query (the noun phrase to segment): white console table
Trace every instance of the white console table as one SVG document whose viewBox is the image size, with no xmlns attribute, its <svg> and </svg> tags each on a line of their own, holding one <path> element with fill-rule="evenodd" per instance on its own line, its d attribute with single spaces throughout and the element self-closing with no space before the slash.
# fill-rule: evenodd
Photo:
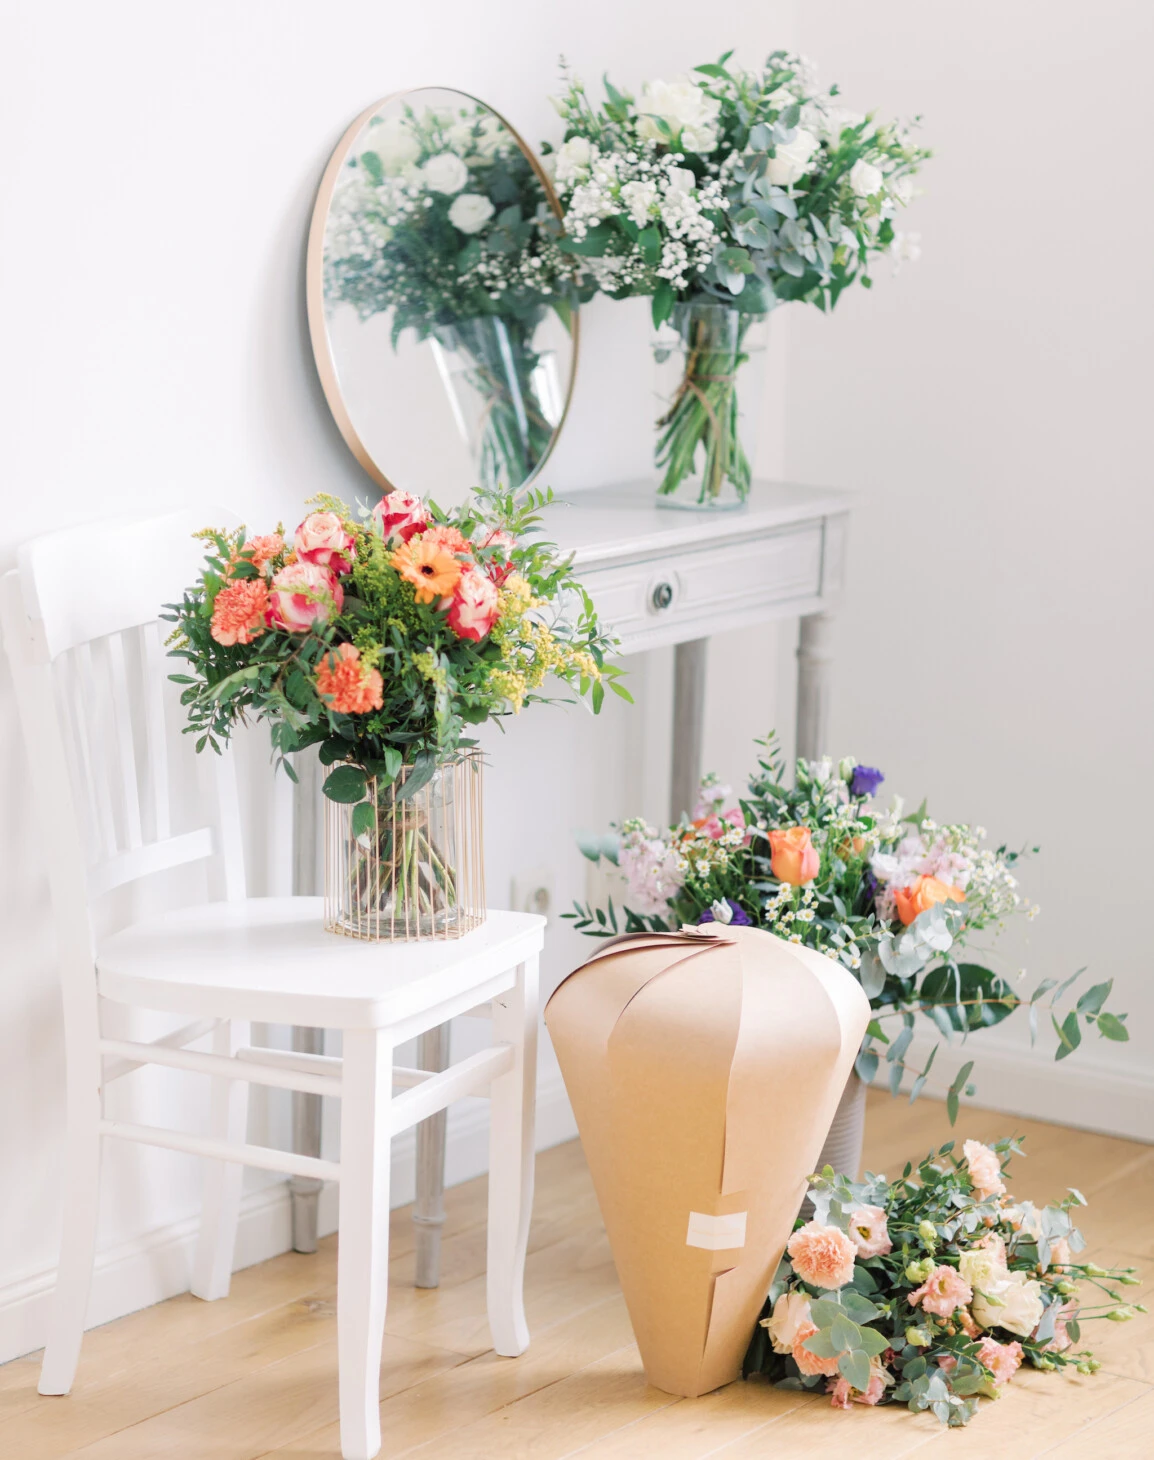
<svg viewBox="0 0 1154 1460">
<path fill-rule="evenodd" d="M 784 483 L 756 483 L 744 509 L 730 512 L 692 512 L 658 508 L 652 481 L 572 492 L 547 516 L 546 531 L 573 560 L 603 620 L 615 631 L 624 654 L 676 645 L 670 809 L 673 820 L 692 807 L 700 780 L 706 656 L 709 635 L 733 628 L 791 617 L 800 618 L 796 736 L 797 754 L 812 758 L 826 751 L 831 668 L 830 627 L 842 590 L 851 493 Z M 437 1286 L 444 1183 L 445 1115 L 442 1111 L 417 1127 L 417 1286 Z M 317 1191 L 311 1182 L 293 1179 L 293 1247 L 304 1252 L 315 1249 Z M 319 1155 L 320 1096 L 294 1094 L 294 1149 Z M 423 1034 L 417 1058 L 420 1069 L 441 1070 L 448 1062 L 449 1025 Z M 317 786 L 305 780 L 298 798 L 298 846 L 314 848 Z M 296 1046 L 313 1053 L 321 1031 L 294 1030 Z M 313 891 L 318 870 L 298 860 L 298 880 L 314 882 L 296 890 Z"/>
</svg>

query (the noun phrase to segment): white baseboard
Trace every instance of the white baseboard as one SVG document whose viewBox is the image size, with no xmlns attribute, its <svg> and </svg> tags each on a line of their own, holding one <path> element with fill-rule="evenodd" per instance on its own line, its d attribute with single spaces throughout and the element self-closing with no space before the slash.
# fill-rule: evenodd
<svg viewBox="0 0 1154 1460">
<path fill-rule="evenodd" d="M 193 1216 L 151 1231 L 96 1256 L 86 1327 L 97 1326 L 188 1290 L 199 1218 Z M 43 1347 L 56 1269 L 37 1272 L 0 1288 L 0 1364 Z M 287 1251 L 291 1245 L 291 1206 L 287 1182 L 276 1182 L 246 1196 L 242 1204 L 235 1263 L 237 1271 Z M 446 1183 L 452 1186 L 486 1172 L 488 1165 L 488 1114 L 485 1101 L 469 1101 L 450 1111 L 446 1148 Z M 545 1070 L 539 1087 L 537 1103 L 537 1150 L 543 1150 L 575 1137 L 576 1128 L 559 1071 Z M 392 1163 L 393 1206 L 405 1205 L 413 1200 L 415 1185 L 415 1136 L 410 1132 L 394 1141 Z M 337 1230 L 337 1189 L 329 1182 L 321 1193 L 319 1228 L 322 1234 Z"/>
<path fill-rule="evenodd" d="M 943 1099 L 958 1070 L 971 1059 L 975 1064 L 970 1079 L 976 1086 L 974 1099 L 962 1103 L 1154 1144 L 1154 1071 L 1147 1075 L 1110 1067 L 1080 1051 L 1060 1063 L 1042 1053 L 981 1036 L 966 1044 L 940 1047 L 926 1087 L 928 1096 Z M 904 1059 L 915 1068 L 923 1068 L 933 1040 L 916 1040 Z M 875 1084 L 885 1086 L 887 1068 L 883 1058 Z"/>
</svg>

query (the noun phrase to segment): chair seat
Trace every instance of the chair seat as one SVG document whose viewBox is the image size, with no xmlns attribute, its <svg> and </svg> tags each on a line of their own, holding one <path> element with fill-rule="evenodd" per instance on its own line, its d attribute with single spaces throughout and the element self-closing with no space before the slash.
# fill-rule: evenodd
<svg viewBox="0 0 1154 1460">
<path fill-rule="evenodd" d="M 403 943 L 369 942 L 324 931 L 321 898 L 249 898 L 184 908 L 130 926 L 101 943 L 96 960 L 99 992 L 113 1001 L 172 1012 L 329 1028 L 385 1028 L 415 1020 L 421 1028 L 498 995 L 513 985 L 516 965 L 538 954 L 543 943 L 543 916 L 490 910 L 482 926 L 460 938 Z M 440 1011 L 436 1021 L 421 1018 L 431 1010 Z"/>
</svg>

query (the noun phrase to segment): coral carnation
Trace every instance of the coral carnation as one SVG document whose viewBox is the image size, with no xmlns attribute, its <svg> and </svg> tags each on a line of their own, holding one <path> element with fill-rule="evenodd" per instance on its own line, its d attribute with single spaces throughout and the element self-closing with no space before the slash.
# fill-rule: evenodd
<svg viewBox="0 0 1154 1460">
<path fill-rule="evenodd" d="M 250 538 L 243 546 L 242 552 L 257 568 L 268 573 L 270 560 L 283 552 L 285 544 L 280 532 Z"/>
<path fill-rule="evenodd" d="M 471 553 L 472 545 L 456 527 L 446 524 L 436 524 L 426 528 L 421 534 L 421 542 L 425 544 L 434 543 L 453 555 Z"/>
<path fill-rule="evenodd" d="M 815 1221 L 811 1221 L 792 1234 L 787 1245 L 787 1252 L 796 1273 L 807 1284 L 828 1289 L 840 1288 L 852 1280 L 857 1249 L 849 1237 L 837 1227 L 821 1225 Z"/>
<path fill-rule="evenodd" d="M 834 1376 L 838 1371 L 838 1355 L 827 1357 L 820 1357 L 804 1347 L 805 1341 L 819 1330 L 811 1321 L 800 1325 L 797 1330 L 792 1350 L 792 1355 L 801 1373 L 808 1376 L 817 1375 Z"/>
<path fill-rule="evenodd" d="M 921 1304 L 924 1310 L 948 1319 L 959 1309 L 970 1303 L 973 1297 L 972 1287 L 953 1267 L 944 1264 L 938 1266 L 922 1286 L 910 1294 L 908 1300 L 911 1306 Z"/>
<path fill-rule="evenodd" d="M 218 592 L 214 601 L 210 630 L 213 639 L 225 646 L 250 643 L 264 631 L 266 614 L 268 607 L 268 589 L 262 578 L 233 580 Z"/>
<path fill-rule="evenodd" d="M 453 593 L 461 577 L 462 566 L 453 555 L 434 541 L 426 542 L 423 537 L 402 545 L 392 556 L 392 565 L 401 576 L 415 586 L 417 602 L 428 603 Z"/>
<path fill-rule="evenodd" d="M 366 714 L 383 706 L 383 680 L 378 670 L 369 668 L 360 662 L 359 650 L 353 645 L 345 642 L 323 657 L 317 667 L 315 677 L 318 693 L 328 702 L 331 709 L 339 713 L 354 714 Z"/>
</svg>

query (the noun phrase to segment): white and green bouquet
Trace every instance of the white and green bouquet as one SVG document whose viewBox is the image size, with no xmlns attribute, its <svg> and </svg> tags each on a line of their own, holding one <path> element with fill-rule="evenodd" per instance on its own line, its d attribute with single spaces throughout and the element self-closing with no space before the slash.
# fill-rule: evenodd
<svg viewBox="0 0 1154 1460">
<path fill-rule="evenodd" d="M 572 260 L 561 251 L 561 228 L 541 179 L 510 129 L 480 104 L 457 108 L 404 106 L 402 113 L 377 117 L 364 129 L 337 182 L 326 229 L 324 290 L 327 305 L 350 304 L 363 320 L 390 311 L 393 348 L 407 329 L 467 364 L 467 383 L 481 403 L 477 466 L 481 485 L 490 490 L 527 481 L 547 453 L 561 414 L 556 391 L 545 387 L 534 335 L 549 309 L 569 328 L 575 299 Z"/>
<path fill-rule="evenodd" d="M 728 479 L 744 498 L 750 484 L 750 463 L 737 434 L 736 377 L 750 324 L 784 301 L 803 300 L 826 310 L 855 280 L 869 288 L 871 264 L 880 256 L 910 257 L 917 245 L 895 229 L 894 218 L 913 196 L 913 176 L 930 152 L 914 143 L 909 127 L 844 108 L 836 86 L 821 87 L 808 61 L 776 50 L 759 71 L 746 71 L 730 63 L 730 55 L 697 68 L 693 76 L 645 83 L 637 99 L 605 81 L 606 101 L 595 106 L 575 77 L 555 103 L 565 125 L 564 140 L 550 159 L 567 235 L 564 248 L 580 259 L 586 291 L 600 290 L 614 298 L 651 295 L 654 325 L 672 323 L 686 356 L 682 382 L 659 423 L 657 461 L 665 470 L 660 491 L 672 494 L 687 476 L 700 469 L 706 495 L 716 497 Z M 699 446 L 704 450 L 704 468 L 695 465 Z"/>
</svg>

